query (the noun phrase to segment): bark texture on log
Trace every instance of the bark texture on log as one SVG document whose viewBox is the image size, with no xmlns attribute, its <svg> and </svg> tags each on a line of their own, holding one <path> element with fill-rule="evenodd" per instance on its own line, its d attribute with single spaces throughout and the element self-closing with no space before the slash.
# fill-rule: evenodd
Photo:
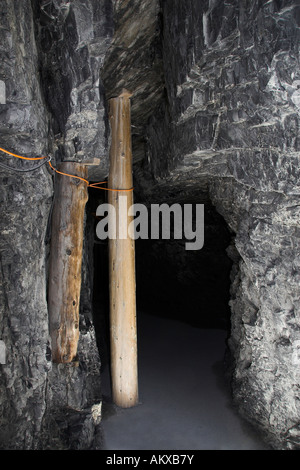
<svg viewBox="0 0 300 470">
<path fill-rule="evenodd" d="M 52 218 L 52 231 L 49 267 L 49 289 L 48 294 L 49 322 L 52 347 L 52 362 L 63 363 L 70 362 L 76 358 L 79 335 L 79 307 L 81 284 L 81 275 L 83 240 L 84 216 L 85 206 L 88 198 L 87 185 L 84 181 L 57 174 L 56 178 L 54 202 Z M 87 179 L 87 170 L 85 166 L 72 162 L 64 162 L 58 167 L 59 171 Z"/>
</svg>

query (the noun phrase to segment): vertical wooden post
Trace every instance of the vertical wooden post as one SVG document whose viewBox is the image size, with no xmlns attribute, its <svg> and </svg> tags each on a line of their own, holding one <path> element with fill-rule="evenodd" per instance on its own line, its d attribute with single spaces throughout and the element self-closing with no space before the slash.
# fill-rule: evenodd
<svg viewBox="0 0 300 470">
<path fill-rule="evenodd" d="M 121 407 L 126 408 L 136 405 L 138 401 L 137 343 L 136 318 L 135 264 L 135 251 L 134 240 L 128 236 L 128 226 L 132 219 L 128 217 L 128 209 L 133 203 L 133 191 L 109 191 L 108 202 L 115 208 L 116 218 L 116 239 L 109 239 L 109 265 L 110 287 L 110 323 L 112 392 L 114 403 Z M 130 93 L 125 91 L 119 97 L 110 99 L 110 121 L 112 136 L 111 136 L 109 188 L 116 189 L 131 189 L 133 184 L 132 177 L 131 123 Z M 123 228 L 121 221 L 124 221 Z"/>
<path fill-rule="evenodd" d="M 49 269 L 48 303 L 49 317 L 49 324 L 52 347 L 52 361 L 59 363 L 68 363 L 76 358 L 79 335 L 79 307 L 81 284 L 81 274 L 85 207 L 88 197 L 87 184 L 83 181 L 58 174 L 56 176 L 54 202 L 52 216 L 52 227 Z M 64 162 L 58 167 L 59 171 L 87 179 L 87 167 L 74 162 Z"/>
</svg>

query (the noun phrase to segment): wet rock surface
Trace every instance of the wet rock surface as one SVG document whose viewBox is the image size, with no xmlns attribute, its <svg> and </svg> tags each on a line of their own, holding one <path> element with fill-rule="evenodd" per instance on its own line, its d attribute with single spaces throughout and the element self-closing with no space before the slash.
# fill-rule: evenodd
<svg viewBox="0 0 300 470">
<path fill-rule="evenodd" d="M 159 0 L 132 0 L 128 1 L 114 1 L 114 17 L 115 29 L 112 41 L 106 55 L 101 75 L 107 99 L 118 96 L 124 88 L 132 93 L 131 104 L 132 138 L 133 158 L 135 162 L 144 158 L 145 152 L 145 125 L 164 95 L 164 80 L 161 41 L 162 26 L 161 21 L 161 12 Z"/>
<path fill-rule="evenodd" d="M 0 337 L 6 348 L 6 363 L 0 365 L 0 449 L 61 449 L 98 448 L 101 444 L 101 418 L 95 407 L 101 403 L 100 362 L 92 316 L 88 242 L 84 248 L 83 293 L 80 314 L 80 336 L 77 362 L 65 365 L 54 365 L 51 360 L 51 344 L 49 336 L 47 302 L 47 284 L 51 210 L 53 194 L 53 178 L 47 164 L 35 171 L 22 173 L 1 168 L 0 267 Z M 77 161 L 95 155 L 95 146 L 101 154 L 106 145 L 105 134 L 104 107 L 99 79 L 99 69 L 110 33 L 109 18 L 110 2 L 74 2 L 54 1 L 27 1 L 21 2 L 1 1 L 0 11 L 2 28 L 0 32 L 1 78 L 5 85 L 6 103 L 0 104 L 0 121 L 1 147 L 26 157 L 54 154 L 53 163 L 66 158 Z M 1 153 L 1 162 L 13 168 L 28 169 L 35 167 L 38 163 L 18 160 Z"/>
<path fill-rule="evenodd" d="M 201 1 L 183 2 L 166 0 L 163 4 L 163 58 L 168 100 L 151 119 L 148 130 L 147 164 L 144 163 L 144 196 L 148 201 L 155 192 L 155 199 L 164 198 L 166 186 L 170 194 L 179 189 L 189 194 L 202 188 L 227 223 L 233 235 L 233 245 L 229 246 L 228 251 L 233 260 L 231 295 L 231 335 L 229 343 L 232 368 L 232 392 L 240 412 L 262 430 L 275 448 L 299 448 L 299 363 L 297 352 L 299 337 L 299 289 L 297 260 L 299 255 L 299 177 L 299 112 L 298 99 L 299 73 L 299 48 L 298 7 L 296 2 L 245 2 Z M 145 174 L 148 169 L 150 177 L 146 180 Z"/>
<path fill-rule="evenodd" d="M 77 1 L 67 2 L 63 0 L 47 1 L 34 1 L 35 25 L 39 53 L 40 77 L 46 104 L 51 116 L 51 124 L 53 135 L 53 153 L 57 161 L 77 161 L 82 162 L 95 158 L 101 158 L 101 167 L 90 167 L 89 180 L 99 181 L 107 175 L 108 169 L 107 149 L 108 145 L 108 134 L 105 93 L 100 74 L 106 52 L 110 44 L 114 29 L 112 1 L 108 0 L 81 2 Z"/>
</svg>

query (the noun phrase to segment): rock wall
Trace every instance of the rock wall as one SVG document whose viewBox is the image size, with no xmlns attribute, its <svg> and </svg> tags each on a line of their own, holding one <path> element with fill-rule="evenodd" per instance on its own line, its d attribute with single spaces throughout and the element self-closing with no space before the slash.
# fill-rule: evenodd
<svg viewBox="0 0 300 470">
<path fill-rule="evenodd" d="M 1 192 L 0 243 L 0 338 L 6 346 L 6 364 L 0 364 L 0 449 L 85 449 L 101 447 L 101 413 L 100 364 L 92 318 L 90 273 L 88 269 L 90 257 L 87 242 L 84 256 L 83 289 L 80 317 L 80 336 L 77 362 L 65 365 L 52 363 L 48 324 L 47 299 L 47 260 L 49 252 L 51 206 L 53 195 L 53 176 L 46 165 L 32 172 L 20 173 L 0 167 Z M 102 156 L 100 175 L 107 172 L 107 159 L 102 157 L 107 145 L 107 131 L 104 101 L 99 73 L 112 33 L 111 2 L 94 0 L 88 2 L 55 0 L 49 1 L 26 0 L 22 2 L 3 0 L 0 6 L 1 19 L 0 42 L 1 67 L 0 78 L 6 86 L 6 104 L 0 104 L 0 147 L 22 155 L 31 156 L 52 154 L 54 164 L 61 160 L 81 161 L 88 158 Z M 38 165 L 34 162 L 24 162 L 1 153 L 1 162 L 14 168 L 28 169 Z"/>
<path fill-rule="evenodd" d="M 107 149 L 108 143 L 108 130 L 106 112 L 106 102 L 104 90 L 100 74 L 106 52 L 110 44 L 114 29 L 112 0 L 107 0 L 82 2 L 75 0 L 68 2 L 64 0 L 34 0 L 33 4 L 36 20 L 36 34 L 39 51 L 39 62 L 42 87 L 48 109 L 51 115 L 51 127 L 53 134 L 53 151 L 57 161 L 84 161 L 93 158 L 101 158 L 101 165 L 97 168 L 90 168 L 90 180 L 100 181 L 107 175 L 108 167 Z"/>
<path fill-rule="evenodd" d="M 234 244 L 227 249 L 233 261 L 231 296 L 231 333 L 229 343 L 232 359 L 232 389 L 235 402 L 241 414 L 261 429 L 274 448 L 292 449 L 300 447 L 300 405 L 299 384 L 300 372 L 299 347 L 300 336 L 299 283 L 299 141 L 299 70 L 300 8 L 296 1 L 232 0 L 188 1 L 166 0 L 162 2 L 163 22 L 163 59 L 167 99 L 151 119 L 148 128 L 147 164 L 145 168 L 154 178 L 155 191 L 166 184 L 173 192 L 179 188 L 192 192 L 197 188 L 207 188 L 211 200 L 234 234 Z"/>
<path fill-rule="evenodd" d="M 170 200 L 180 193 L 182 201 L 192 196 L 215 206 L 226 222 L 234 240 L 227 250 L 234 264 L 231 274 L 231 331 L 229 346 L 231 355 L 233 396 L 240 413 L 261 429 L 273 447 L 287 449 L 300 448 L 299 393 L 300 363 L 299 260 L 299 62 L 300 9 L 295 0 L 170 0 L 158 1 L 64 0 L 26 0 L 22 2 L 3 0 L 0 4 L 1 21 L 0 38 L 1 69 L 0 76 L 6 87 L 6 104 L 0 104 L 0 146 L 27 156 L 52 153 L 56 162 L 64 160 L 81 161 L 99 156 L 102 164 L 90 171 L 89 178 L 97 181 L 107 176 L 109 135 L 105 100 L 129 83 L 133 90 L 133 136 L 135 163 L 135 186 L 145 202 Z M 79 362 L 69 365 L 52 365 L 48 326 L 47 299 L 47 259 L 49 248 L 49 219 L 53 194 L 53 176 L 44 165 L 34 172 L 18 173 L 0 167 L 1 190 L 0 247 L 0 339 L 6 346 L 6 364 L 0 364 L 0 447 L 13 449 L 96 448 L 101 447 L 100 365 L 91 310 L 91 255 L 88 241 L 91 231 L 87 228 L 85 244 L 79 354 Z M 34 164 L 1 155 L 1 161 L 23 170 Z"/>
</svg>

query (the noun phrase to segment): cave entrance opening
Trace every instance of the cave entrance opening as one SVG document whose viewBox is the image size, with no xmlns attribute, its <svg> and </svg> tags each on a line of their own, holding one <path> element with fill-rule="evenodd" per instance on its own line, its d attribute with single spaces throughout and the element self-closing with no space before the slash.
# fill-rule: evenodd
<svg viewBox="0 0 300 470">
<path fill-rule="evenodd" d="M 162 317 L 175 319 L 189 324 L 199 328 L 211 328 L 228 330 L 230 326 L 230 311 L 229 306 L 230 274 L 232 263 L 226 251 L 231 242 L 231 234 L 224 220 L 218 213 L 212 204 L 206 201 L 204 205 L 204 246 L 199 250 L 186 250 L 186 240 L 182 239 L 156 240 L 136 240 L 136 268 L 137 290 L 137 304 L 139 309 Z M 196 201 L 191 198 L 184 202 L 196 205 Z"/>
<path fill-rule="evenodd" d="M 175 321 L 201 330 L 222 330 L 227 337 L 230 329 L 230 275 L 232 267 L 232 262 L 227 253 L 227 248 L 231 245 L 233 236 L 223 218 L 216 210 L 212 203 L 208 199 L 200 202 L 204 204 L 204 244 L 201 250 L 185 250 L 186 240 L 168 239 L 135 239 L 136 267 L 136 290 L 138 338 L 140 328 L 143 329 L 143 315 L 147 316 L 148 320 L 152 318 Z M 109 321 L 109 281 L 108 240 L 99 240 L 96 235 L 96 225 L 99 219 L 95 216 L 97 207 L 107 201 L 107 193 L 90 188 L 88 207 L 88 213 L 93 214 L 94 246 L 94 278 L 93 301 L 94 320 L 101 363 L 101 373 L 110 376 L 110 344 Z M 199 198 L 191 196 L 188 200 L 176 202 L 194 204 L 199 203 Z M 144 335 L 142 333 L 138 345 L 138 351 L 142 348 Z M 151 344 L 155 347 L 155 334 L 151 336 Z M 135 201 L 142 202 L 137 194 Z M 166 337 L 166 343 L 173 340 Z M 105 394 L 111 392 L 107 388 Z M 112 398 L 106 396 L 106 400 Z"/>
</svg>

